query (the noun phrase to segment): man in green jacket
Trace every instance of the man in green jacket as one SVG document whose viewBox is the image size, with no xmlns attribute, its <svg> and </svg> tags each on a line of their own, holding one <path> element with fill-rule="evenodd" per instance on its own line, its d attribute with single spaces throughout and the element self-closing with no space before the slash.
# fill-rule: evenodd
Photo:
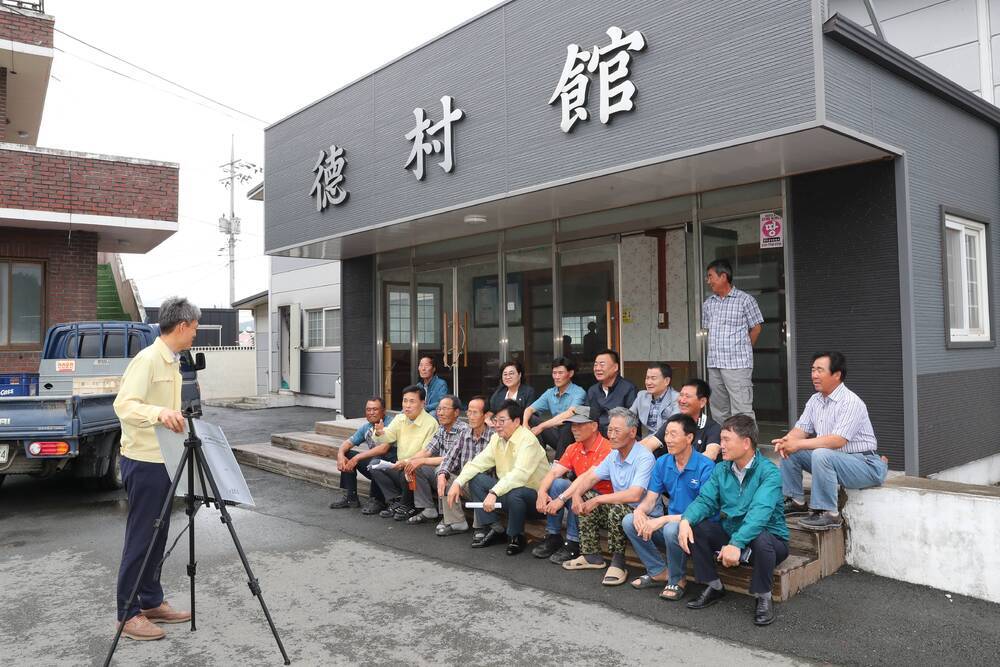
<svg viewBox="0 0 1000 667">
<path fill-rule="evenodd" d="M 696 580 L 707 585 L 699 598 L 688 603 L 687 608 L 699 609 L 712 605 L 724 596 L 725 590 L 717 574 L 716 561 L 730 568 L 748 562 L 753 569 L 750 591 L 757 599 L 753 622 L 758 625 L 769 625 L 774 619 L 771 592 L 774 568 L 788 556 L 789 533 L 784 516 L 781 473 L 776 466 L 757 451 L 758 429 L 753 419 L 746 415 L 737 415 L 727 419 L 722 426 L 721 439 L 722 461 L 717 464 L 710 479 L 684 513 L 679 529 L 678 538 L 681 548 L 693 557 Z M 716 515 L 721 516 L 721 523 L 707 520 Z"/>
</svg>

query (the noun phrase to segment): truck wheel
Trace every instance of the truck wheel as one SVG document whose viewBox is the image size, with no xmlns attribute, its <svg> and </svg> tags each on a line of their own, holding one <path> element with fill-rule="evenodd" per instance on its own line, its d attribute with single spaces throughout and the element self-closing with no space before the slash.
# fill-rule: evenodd
<svg viewBox="0 0 1000 667">
<path fill-rule="evenodd" d="M 121 461 L 120 452 L 116 442 L 109 456 L 109 462 L 107 471 L 98 479 L 98 486 L 103 490 L 117 490 L 123 487 L 123 483 L 121 469 L 120 465 Z"/>
</svg>

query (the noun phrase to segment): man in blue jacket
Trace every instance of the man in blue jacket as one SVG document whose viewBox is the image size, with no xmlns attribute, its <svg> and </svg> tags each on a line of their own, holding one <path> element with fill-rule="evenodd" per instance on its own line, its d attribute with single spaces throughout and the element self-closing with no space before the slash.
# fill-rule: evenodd
<svg viewBox="0 0 1000 667">
<path fill-rule="evenodd" d="M 707 585 L 699 598 L 686 604 L 688 608 L 699 609 L 712 605 L 724 596 L 725 590 L 717 574 L 716 560 L 728 568 L 747 562 L 754 568 L 749 592 L 757 598 L 754 621 L 758 625 L 769 625 L 774 619 L 771 591 L 775 566 L 787 558 L 789 533 L 784 514 L 781 474 L 777 467 L 757 451 L 758 430 L 753 418 L 746 415 L 737 415 L 727 419 L 722 425 L 721 446 L 723 461 L 717 464 L 710 479 L 682 516 L 678 537 L 681 548 L 693 557 L 696 580 Z M 718 514 L 722 523 L 707 520 Z"/>
<path fill-rule="evenodd" d="M 418 371 L 419 379 L 417 386 L 423 387 L 425 394 L 425 410 L 435 417 L 438 403 L 448 392 L 448 387 L 445 380 L 436 375 L 436 362 L 431 355 L 422 355 L 418 362 Z"/>
</svg>

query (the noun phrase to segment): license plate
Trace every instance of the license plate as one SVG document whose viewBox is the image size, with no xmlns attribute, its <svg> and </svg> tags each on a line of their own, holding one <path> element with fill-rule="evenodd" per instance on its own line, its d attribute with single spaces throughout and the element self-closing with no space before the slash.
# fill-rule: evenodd
<svg viewBox="0 0 1000 667">
<path fill-rule="evenodd" d="M 6 444 L 0 444 L 0 464 L 3 464 L 7 463 L 9 457 L 10 445 Z"/>
</svg>

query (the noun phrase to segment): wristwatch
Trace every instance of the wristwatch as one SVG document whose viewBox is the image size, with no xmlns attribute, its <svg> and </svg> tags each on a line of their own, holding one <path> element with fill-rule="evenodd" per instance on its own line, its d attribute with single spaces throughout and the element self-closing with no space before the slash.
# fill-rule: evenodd
<svg viewBox="0 0 1000 667">
<path fill-rule="evenodd" d="M 564 503 L 565 503 L 567 499 L 562 495 L 564 494 L 559 494 L 556 499 Z"/>
</svg>

